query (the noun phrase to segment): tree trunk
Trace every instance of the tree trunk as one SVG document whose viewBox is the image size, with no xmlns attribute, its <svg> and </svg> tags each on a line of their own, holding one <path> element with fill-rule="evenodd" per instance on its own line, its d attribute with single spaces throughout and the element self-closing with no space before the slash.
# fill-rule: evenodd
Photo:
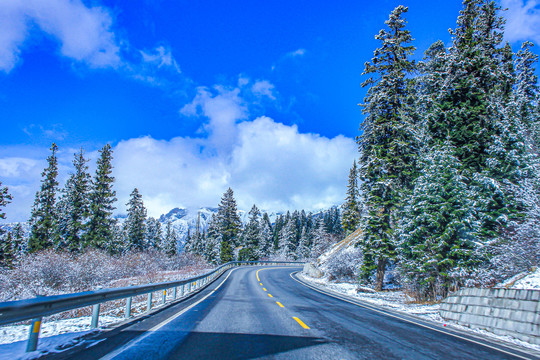
<svg viewBox="0 0 540 360">
<path fill-rule="evenodd" d="M 383 283 L 387 259 L 382 257 L 378 259 L 377 268 L 376 278 L 375 289 L 377 291 L 381 291 L 383 287 Z"/>
</svg>

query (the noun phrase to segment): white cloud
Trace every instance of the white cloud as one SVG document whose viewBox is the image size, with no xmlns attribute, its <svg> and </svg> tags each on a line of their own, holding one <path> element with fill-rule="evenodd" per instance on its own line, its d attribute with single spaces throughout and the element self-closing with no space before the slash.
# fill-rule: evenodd
<svg viewBox="0 0 540 360">
<path fill-rule="evenodd" d="M 170 68 L 174 69 L 177 73 L 181 73 L 180 68 L 173 56 L 170 48 L 167 48 L 163 46 L 157 46 L 153 51 L 153 53 L 141 51 L 141 54 L 144 62 L 151 64 L 155 66 L 159 69 L 164 68 Z"/>
<path fill-rule="evenodd" d="M 281 124 L 268 117 L 250 119 L 245 98 L 240 95 L 240 89 L 217 86 L 213 88 L 199 88 L 194 100 L 182 109 L 183 114 L 200 117 L 204 122 L 198 137 L 178 137 L 168 140 L 159 140 L 148 136 L 121 141 L 113 148 L 115 185 L 119 201 L 116 205 L 119 212 L 124 212 L 130 194 L 135 186 L 139 189 L 151 216 L 158 216 L 177 206 L 192 208 L 203 206 L 216 206 L 227 187 L 232 186 L 240 208 L 248 210 L 254 203 L 263 209 L 271 211 L 299 209 L 314 210 L 341 203 L 345 195 L 347 175 L 353 160 L 357 155 L 357 147 L 353 139 L 340 136 L 330 139 L 317 134 L 301 133 L 297 127 Z M 27 219 L 34 195 L 39 186 L 40 172 L 45 166 L 46 151 L 26 157 L 10 158 L 0 151 L 0 178 L 5 179 L 14 197 L 14 202 L 6 207 L 8 221 Z M 76 150 L 69 149 L 59 153 L 63 182 L 69 173 L 72 155 Z M 95 164 L 96 152 L 87 155 Z M 33 179 L 27 184 L 24 179 Z"/>
<path fill-rule="evenodd" d="M 273 93 L 274 87 L 275 86 L 268 81 L 266 80 L 259 80 L 261 81 L 257 81 L 252 85 L 251 89 L 254 94 L 258 96 L 265 96 L 272 100 L 275 100 L 276 98 Z"/>
<path fill-rule="evenodd" d="M 293 57 L 301 56 L 305 55 L 306 51 L 305 49 L 301 48 L 294 51 L 288 53 L 287 55 Z"/>
<path fill-rule="evenodd" d="M 0 3 L 0 19 L 2 23 L 2 35 L 0 35 L 0 70 L 7 72 L 11 71 L 16 64 L 20 56 L 22 46 L 29 34 L 29 28 L 34 25 L 60 42 L 60 51 L 62 55 L 96 68 L 109 67 L 116 67 L 121 64 L 119 44 L 112 29 L 113 20 L 109 11 L 103 7 L 87 7 L 79 0 L 5 0 Z"/>
<path fill-rule="evenodd" d="M 505 36 L 506 40 L 513 42 L 530 40 L 540 45 L 540 0 L 501 0 L 501 7 L 509 9 L 503 13 L 503 14 L 507 21 L 505 31 Z"/>
</svg>

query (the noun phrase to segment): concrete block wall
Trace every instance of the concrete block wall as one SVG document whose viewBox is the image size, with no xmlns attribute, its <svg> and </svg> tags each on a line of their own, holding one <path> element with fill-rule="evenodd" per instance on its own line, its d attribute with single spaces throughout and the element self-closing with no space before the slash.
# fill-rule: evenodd
<svg viewBox="0 0 540 360">
<path fill-rule="evenodd" d="M 505 289 L 507 288 L 489 289 L 466 288 L 452 294 L 440 304 L 440 314 L 445 319 L 454 321 L 461 325 L 487 330 L 499 335 L 507 335 L 534 344 L 540 345 L 540 290 Z"/>
</svg>

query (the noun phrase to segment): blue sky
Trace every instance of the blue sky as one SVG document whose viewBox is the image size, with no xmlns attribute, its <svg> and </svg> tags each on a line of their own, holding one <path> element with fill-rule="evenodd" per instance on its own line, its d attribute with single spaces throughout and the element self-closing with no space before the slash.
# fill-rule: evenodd
<svg viewBox="0 0 540 360">
<path fill-rule="evenodd" d="M 54 140 L 60 148 L 61 178 L 67 177 L 73 152 L 83 146 L 94 164 L 97 149 L 109 142 L 114 146 L 119 212 L 123 211 L 127 196 L 134 186 L 140 188 L 151 215 L 157 216 L 175 206 L 215 206 L 228 185 L 235 190 L 240 207 L 249 208 L 253 202 L 268 210 L 303 208 L 313 210 L 342 202 L 348 170 L 356 154 L 355 140 L 362 117 L 360 106 L 365 91 L 360 87 L 364 62 L 369 60 L 378 44 L 374 37 L 394 7 L 400 4 L 410 7 L 407 17 L 419 58 L 429 45 L 439 39 L 449 43 L 448 29 L 454 27 L 462 2 L 458 0 L 433 2 L 421 1 L 277 1 L 231 1 L 35 0 L 6 0 L 0 3 L 0 18 L 3 29 L 0 39 L 0 117 L 3 123 L 0 138 L 0 181 L 9 186 L 15 200 L 6 209 L 8 220 L 24 220 L 28 214 L 50 144 Z M 523 39 L 540 43 L 540 6 L 538 0 L 502 0 L 508 22 L 507 39 L 516 50 Z"/>
</svg>

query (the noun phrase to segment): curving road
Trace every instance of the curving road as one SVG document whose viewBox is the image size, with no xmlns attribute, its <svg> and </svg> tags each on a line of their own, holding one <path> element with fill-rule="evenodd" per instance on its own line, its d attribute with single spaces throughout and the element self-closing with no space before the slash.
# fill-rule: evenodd
<svg viewBox="0 0 540 360">
<path fill-rule="evenodd" d="M 251 267 L 230 270 L 207 288 L 188 300 L 168 307 L 136 322 L 105 333 L 89 348 L 77 347 L 54 358 L 102 359 L 282 359 L 510 359 L 531 357 L 499 345 L 466 338 L 461 333 L 450 334 L 451 330 L 433 328 L 431 324 L 365 307 L 322 293 L 304 285 L 290 275 L 300 268 L 268 267 Z"/>
</svg>

